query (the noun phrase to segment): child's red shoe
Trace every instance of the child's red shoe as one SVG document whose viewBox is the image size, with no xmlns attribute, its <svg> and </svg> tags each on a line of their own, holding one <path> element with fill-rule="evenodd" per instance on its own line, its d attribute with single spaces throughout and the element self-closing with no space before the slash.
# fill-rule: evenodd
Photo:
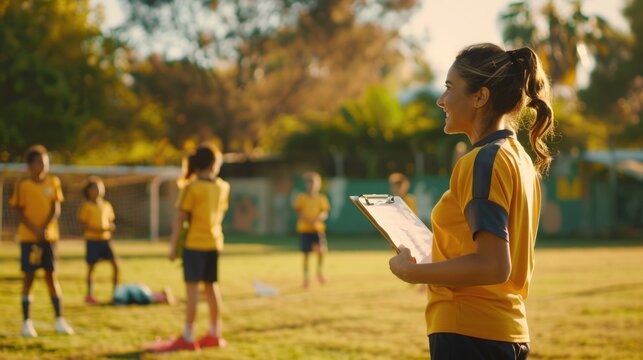
<svg viewBox="0 0 643 360">
<path fill-rule="evenodd" d="M 89 305 L 97 305 L 100 303 L 91 295 L 87 295 L 85 298 L 85 303 Z"/>
<path fill-rule="evenodd" d="M 184 339 L 183 336 L 179 336 L 179 337 L 166 340 L 157 341 L 154 343 L 147 346 L 146 349 L 153 352 L 157 353 L 161 353 L 177 351 L 184 350 L 195 351 L 200 349 L 199 343 L 195 342 L 189 342 Z"/>
<path fill-rule="evenodd" d="M 198 340 L 198 345 L 199 343 L 200 348 L 215 347 L 223 347 L 227 346 L 227 341 L 224 339 L 220 337 L 213 336 L 208 334 Z"/>
<path fill-rule="evenodd" d="M 319 274 L 317 275 L 318 281 L 319 283 L 323 285 L 324 284 L 328 281 L 327 280 L 324 276 L 323 274 Z"/>
</svg>

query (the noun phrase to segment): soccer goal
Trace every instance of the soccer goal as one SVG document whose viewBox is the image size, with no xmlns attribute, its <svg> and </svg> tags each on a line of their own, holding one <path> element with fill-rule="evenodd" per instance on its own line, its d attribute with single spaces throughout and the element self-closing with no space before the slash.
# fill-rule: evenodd
<svg viewBox="0 0 643 360">
<path fill-rule="evenodd" d="M 112 203 L 117 218 L 116 223 L 117 227 L 113 238 L 140 239 L 149 239 L 156 242 L 161 236 L 169 236 L 174 209 L 173 202 L 178 191 L 176 184 L 181 172 L 180 167 L 152 167 L 134 166 L 94 167 L 52 164 L 49 172 L 59 177 L 61 181 L 65 200 L 62 204 L 59 222 L 62 239 L 75 238 L 82 238 L 82 231 L 77 220 L 77 212 L 84 198 L 82 190 L 86 178 L 92 174 L 101 177 L 105 184 L 106 190 L 105 198 Z M 0 240 L 14 240 L 17 234 L 18 218 L 17 212 L 9 207 L 8 203 L 17 182 L 27 176 L 25 163 L 0 163 L 0 198 L 2 202 L 0 209 Z"/>
</svg>

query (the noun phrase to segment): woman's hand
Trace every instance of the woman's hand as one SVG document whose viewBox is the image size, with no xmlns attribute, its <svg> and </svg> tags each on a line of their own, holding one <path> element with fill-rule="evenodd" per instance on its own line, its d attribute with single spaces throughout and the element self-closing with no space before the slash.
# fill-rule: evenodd
<svg viewBox="0 0 643 360">
<path fill-rule="evenodd" d="M 399 246 L 399 254 L 393 257 L 389 260 L 389 265 L 391 272 L 403 281 L 411 283 L 415 283 L 411 276 L 411 271 L 412 267 L 416 265 L 416 259 L 412 257 L 409 249 L 403 246 Z"/>
</svg>

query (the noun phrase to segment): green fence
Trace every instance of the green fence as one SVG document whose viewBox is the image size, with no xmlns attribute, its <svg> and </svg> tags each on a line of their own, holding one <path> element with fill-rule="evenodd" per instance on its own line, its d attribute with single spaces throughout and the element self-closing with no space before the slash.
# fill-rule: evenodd
<svg viewBox="0 0 643 360">
<path fill-rule="evenodd" d="M 549 236 L 610 236 L 616 233 L 632 236 L 643 236 L 643 189 L 638 181 L 628 183 L 620 181 L 616 187 L 606 180 L 575 177 L 553 177 L 542 181 L 543 199 L 540 233 Z M 300 178 L 280 180 L 281 185 L 276 187 L 272 185 L 258 186 L 256 181 L 246 184 L 240 179 L 231 179 L 232 191 L 231 208 L 225 220 L 226 230 L 267 234 L 283 234 L 295 232 L 296 215 L 291 206 L 297 193 L 305 191 L 304 185 Z M 390 192 L 387 179 L 370 180 L 331 178 L 325 179 L 322 191 L 328 196 L 332 207 L 327 223 L 329 234 L 365 235 L 378 233 L 349 200 L 349 195 L 355 195 Z M 411 179 L 411 192 L 416 198 L 419 216 L 425 223 L 429 224 L 431 211 L 449 185 L 448 177 L 422 177 Z M 248 223 L 238 217 L 239 213 L 254 222 Z M 252 217 L 248 213 L 262 215 Z M 274 180 L 263 179 L 269 182 Z"/>
</svg>

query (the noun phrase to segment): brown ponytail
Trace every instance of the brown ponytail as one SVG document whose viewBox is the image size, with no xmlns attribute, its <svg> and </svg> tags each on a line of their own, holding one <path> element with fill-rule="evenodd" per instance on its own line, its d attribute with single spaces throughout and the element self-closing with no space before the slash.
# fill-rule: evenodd
<svg viewBox="0 0 643 360">
<path fill-rule="evenodd" d="M 508 52 L 513 59 L 523 67 L 524 71 L 524 90 L 525 94 L 529 99 L 526 106 L 535 110 L 537 114 L 529 127 L 529 137 L 531 146 L 537 157 L 535 164 L 537 171 L 542 174 L 547 174 L 552 160 L 552 157 L 548 148 L 543 139 L 549 136 L 553 133 L 554 123 L 554 118 L 553 111 L 550 105 L 549 83 L 538 58 L 534 51 L 529 48 L 526 47 Z"/>
<path fill-rule="evenodd" d="M 184 177 L 185 180 L 189 180 L 192 176 L 199 171 L 205 170 L 216 164 L 221 164 L 222 158 L 221 152 L 214 146 L 207 144 L 205 144 L 198 147 L 195 152 L 187 157 L 187 161 Z"/>
<path fill-rule="evenodd" d="M 483 43 L 470 46 L 462 50 L 457 56 L 453 66 L 467 84 L 467 92 L 472 93 L 483 87 L 489 88 L 491 111 L 498 116 L 519 112 L 526 106 L 536 111 L 535 119 L 528 127 L 531 147 L 536 155 L 535 168 L 541 174 L 547 174 L 552 158 L 549 150 L 543 139 L 553 134 L 554 120 L 553 110 L 550 105 L 549 84 L 536 53 L 528 47 L 507 51 L 496 45 L 488 43 Z"/>
</svg>

